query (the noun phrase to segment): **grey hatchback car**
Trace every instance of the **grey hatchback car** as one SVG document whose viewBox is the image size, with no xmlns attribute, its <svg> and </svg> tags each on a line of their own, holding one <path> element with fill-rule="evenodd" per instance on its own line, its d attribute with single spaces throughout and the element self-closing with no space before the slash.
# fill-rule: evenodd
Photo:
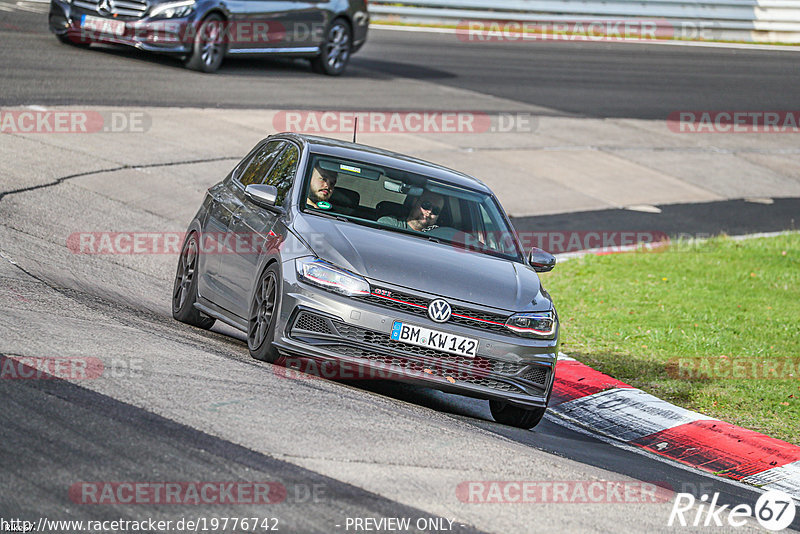
<svg viewBox="0 0 800 534">
<path fill-rule="evenodd" d="M 422 160 L 376 148 L 326 138 L 285 133 L 263 139 L 221 182 L 211 187 L 188 228 L 179 259 L 172 298 L 173 316 L 180 321 L 208 329 L 218 319 L 245 332 L 250 353 L 255 359 L 280 364 L 290 357 L 330 365 L 352 365 L 372 377 L 402 380 L 453 393 L 489 400 L 491 412 L 497 422 L 532 429 L 545 413 L 553 386 L 558 350 L 559 321 L 553 303 L 536 273 L 552 269 L 556 259 L 545 251 L 534 249 L 526 256 L 506 214 L 491 191 L 475 178 Z"/>
</svg>

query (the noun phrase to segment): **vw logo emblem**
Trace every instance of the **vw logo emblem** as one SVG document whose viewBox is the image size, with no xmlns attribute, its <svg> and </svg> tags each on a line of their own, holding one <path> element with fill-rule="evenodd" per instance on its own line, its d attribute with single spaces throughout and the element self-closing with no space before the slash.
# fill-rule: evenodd
<svg viewBox="0 0 800 534">
<path fill-rule="evenodd" d="M 434 321 L 439 323 L 443 323 L 449 320 L 452 312 L 451 307 L 448 302 L 442 299 L 436 299 L 429 304 L 427 311 L 429 317 Z"/>
</svg>

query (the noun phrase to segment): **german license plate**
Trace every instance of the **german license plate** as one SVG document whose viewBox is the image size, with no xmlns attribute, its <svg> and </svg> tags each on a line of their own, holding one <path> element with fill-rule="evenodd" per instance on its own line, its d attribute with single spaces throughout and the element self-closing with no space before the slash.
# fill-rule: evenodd
<svg viewBox="0 0 800 534">
<path fill-rule="evenodd" d="M 419 326 L 409 324 L 394 320 L 390 339 L 414 345 L 431 348 L 458 355 L 470 357 L 475 357 L 477 352 L 478 340 L 434 330 Z"/>
<path fill-rule="evenodd" d="M 125 22 L 120 20 L 115 20 L 85 15 L 82 15 L 81 20 L 81 28 L 103 34 L 109 34 L 118 36 L 122 36 L 125 32 Z"/>
</svg>

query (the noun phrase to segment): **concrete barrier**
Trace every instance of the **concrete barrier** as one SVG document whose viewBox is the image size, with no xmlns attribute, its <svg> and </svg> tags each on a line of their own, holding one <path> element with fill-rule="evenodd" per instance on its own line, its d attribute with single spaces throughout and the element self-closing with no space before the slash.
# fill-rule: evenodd
<svg viewBox="0 0 800 534">
<path fill-rule="evenodd" d="M 466 26 L 467 21 L 483 21 L 487 30 L 509 21 L 528 23 L 533 28 L 545 26 L 570 34 L 570 25 L 575 25 L 577 33 L 587 24 L 593 22 L 604 24 L 616 21 L 628 21 L 637 24 L 654 23 L 658 26 L 657 38 L 716 40 L 770 43 L 800 43 L 800 0 L 708 0 L 702 1 L 680 0 L 498 0 L 490 3 L 484 0 L 417 0 L 406 3 L 399 3 L 388 0 L 371 0 L 370 9 L 373 20 L 384 21 L 399 20 L 424 23 L 439 22 L 451 25 Z"/>
</svg>

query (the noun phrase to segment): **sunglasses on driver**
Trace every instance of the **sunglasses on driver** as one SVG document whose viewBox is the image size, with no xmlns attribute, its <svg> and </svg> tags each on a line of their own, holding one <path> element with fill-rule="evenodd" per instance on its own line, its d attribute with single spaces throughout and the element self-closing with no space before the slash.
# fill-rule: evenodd
<svg viewBox="0 0 800 534">
<path fill-rule="evenodd" d="M 442 210 L 442 207 L 435 205 L 429 200 L 425 200 L 420 203 L 420 207 L 425 210 L 430 212 L 434 215 L 439 215 Z"/>
</svg>

